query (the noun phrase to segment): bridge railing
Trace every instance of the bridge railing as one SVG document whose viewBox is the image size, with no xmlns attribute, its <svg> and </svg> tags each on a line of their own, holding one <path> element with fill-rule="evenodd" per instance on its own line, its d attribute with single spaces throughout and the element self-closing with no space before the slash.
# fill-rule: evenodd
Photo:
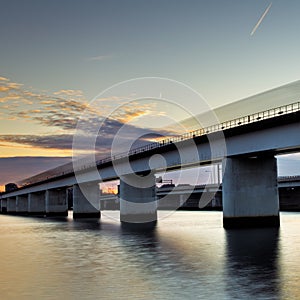
<svg viewBox="0 0 300 300">
<path fill-rule="evenodd" d="M 170 144 L 206 135 L 210 133 L 218 132 L 224 130 L 234 128 L 239 126 L 248 124 L 271 118 L 281 115 L 287 114 L 295 112 L 300 111 L 300 102 L 296 102 L 294 103 L 274 108 L 245 116 L 228 121 L 227 121 L 207 127 L 198 129 L 178 136 L 169 137 L 158 142 L 154 142 L 141 147 L 135 148 L 127 152 L 119 153 L 111 157 L 103 159 L 97 161 L 97 166 L 108 162 L 137 154 L 151 150 L 157 148 L 163 147 Z"/>
<path fill-rule="evenodd" d="M 197 137 L 204 136 L 208 134 L 217 132 L 256 122 L 263 120 L 272 118 L 278 116 L 300 111 L 300 102 L 296 102 L 294 103 L 251 114 L 242 117 L 227 121 L 207 127 L 198 129 L 181 135 L 169 137 L 159 141 L 147 144 L 147 145 L 132 149 L 126 152 L 116 154 L 109 157 L 103 159 L 97 160 L 96 165 L 99 166 L 103 164 L 127 157 L 145 152 L 183 141 Z M 53 175 L 48 173 L 46 177 L 46 172 L 39 174 L 44 178 L 39 178 L 39 182 L 48 179 L 52 179 L 59 176 L 71 174 L 71 171 L 66 171 L 61 173 Z M 22 186 L 28 185 L 34 183 L 30 179 L 34 178 L 27 178 Z M 82 165 L 81 170 L 85 170 L 94 167 L 94 165 Z M 37 175 L 35 178 L 35 179 L 39 176 Z"/>
</svg>

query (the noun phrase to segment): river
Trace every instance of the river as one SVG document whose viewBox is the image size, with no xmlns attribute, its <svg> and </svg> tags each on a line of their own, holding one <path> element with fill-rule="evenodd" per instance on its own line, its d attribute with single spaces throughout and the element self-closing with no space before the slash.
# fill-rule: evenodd
<svg viewBox="0 0 300 300">
<path fill-rule="evenodd" d="M 116 220 L 109 215 L 102 214 L 101 221 L 73 221 L 71 214 L 65 219 L 35 218 L 0 215 L 0 295 L 1 299 L 167 299 L 300 299 L 300 213 L 281 213 L 281 229 L 224 230 L 222 226 L 222 212 L 179 211 L 159 220 L 156 230 L 150 233 L 132 232 L 124 230 Z"/>
</svg>

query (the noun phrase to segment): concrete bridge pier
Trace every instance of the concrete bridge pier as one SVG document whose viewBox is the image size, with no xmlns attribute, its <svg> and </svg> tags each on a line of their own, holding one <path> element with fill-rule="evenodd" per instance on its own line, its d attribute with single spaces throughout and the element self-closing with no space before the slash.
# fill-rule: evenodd
<svg viewBox="0 0 300 300">
<path fill-rule="evenodd" d="M 100 210 L 100 188 L 98 183 L 92 182 L 94 183 L 79 184 L 81 185 L 75 184 L 73 187 L 73 219 L 84 218 L 100 218 L 101 215 Z"/>
<path fill-rule="evenodd" d="M 8 198 L 7 199 L 7 213 L 10 214 L 15 214 L 16 212 L 16 197 L 10 197 Z"/>
<path fill-rule="evenodd" d="M 1 213 L 6 214 L 7 212 L 7 199 L 1 199 Z"/>
<path fill-rule="evenodd" d="M 16 198 L 16 214 L 23 215 L 27 215 L 28 213 L 28 195 L 18 195 Z"/>
<path fill-rule="evenodd" d="M 28 213 L 29 215 L 38 216 L 44 216 L 46 213 L 45 196 L 45 192 L 38 192 L 34 193 L 29 193 L 28 198 Z"/>
<path fill-rule="evenodd" d="M 265 157 L 243 158 L 226 158 L 226 166 L 225 175 L 223 179 L 223 224 L 224 228 L 259 227 L 280 227 L 279 210 L 279 201 L 277 183 L 277 162 L 275 157 Z"/>
<path fill-rule="evenodd" d="M 45 198 L 46 204 L 46 215 L 49 216 L 68 216 L 68 208 L 67 193 L 66 189 L 61 188 L 63 189 L 56 189 L 46 190 L 46 196 L 45 194 L 46 200 Z"/>
<path fill-rule="evenodd" d="M 157 212 L 156 189 L 155 178 L 154 174 L 143 175 L 129 174 L 130 175 L 120 176 L 120 220 L 123 226 L 134 229 L 150 229 L 155 227 L 157 222 Z"/>
</svg>

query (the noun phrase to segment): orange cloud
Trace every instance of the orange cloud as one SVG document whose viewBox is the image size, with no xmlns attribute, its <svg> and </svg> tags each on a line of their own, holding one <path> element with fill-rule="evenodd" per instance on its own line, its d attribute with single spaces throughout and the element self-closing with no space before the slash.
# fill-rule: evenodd
<svg viewBox="0 0 300 300">
<path fill-rule="evenodd" d="M 0 92 L 5 92 L 10 90 L 10 88 L 6 86 L 2 86 L 2 88 L 0 85 Z"/>
<path fill-rule="evenodd" d="M 61 157 L 72 156 L 72 149 L 58 149 L 39 147 L 35 145 L 33 146 L 31 145 L 21 144 L 10 142 L 1 141 L 0 148 L 1 157 L 7 157 L 22 156 L 26 157 L 31 156 L 42 156 L 57 157 Z"/>
<path fill-rule="evenodd" d="M 8 81 L 3 81 L 1 82 L 0 80 L 0 92 L 6 92 L 14 90 L 18 90 L 22 85 L 23 84 L 20 84 Z"/>
<path fill-rule="evenodd" d="M 83 97 L 83 92 L 80 90 L 63 89 L 58 91 L 57 91 L 52 94 L 57 95 L 64 95 L 68 96 Z"/>
<path fill-rule="evenodd" d="M 115 136 L 120 128 L 126 124 L 129 131 L 125 135 L 123 140 L 129 140 L 134 136 L 145 136 L 144 141 L 148 140 L 159 135 L 168 135 L 169 133 L 164 129 L 155 130 L 149 129 L 148 123 L 154 125 L 150 122 L 139 123 L 140 118 L 146 116 L 156 116 L 161 115 L 161 109 L 157 109 L 157 103 L 134 101 L 124 104 L 124 102 L 132 97 L 132 95 L 125 97 L 114 97 L 102 98 L 98 102 L 87 103 L 81 90 L 61 90 L 51 94 L 24 89 L 21 84 L 13 83 L 8 80 L 1 80 L 0 76 L 0 86 L 5 90 L 4 94 L 0 98 L 0 116 L 3 121 L 14 120 L 19 121 L 10 123 L 14 125 L 20 123 L 19 127 L 15 126 L 15 133 L 7 126 L 11 135 L 0 135 L 0 140 L 2 143 L 0 156 L 27 155 L 49 155 L 62 156 L 71 154 L 73 135 L 80 119 L 81 126 L 79 132 L 83 137 L 83 144 L 87 135 L 98 133 L 97 128 L 101 125 L 99 136 L 102 144 L 97 144 L 97 150 L 104 154 L 110 149 L 112 140 Z M 106 114 L 111 108 L 110 104 L 113 101 L 120 105 L 107 119 Z M 43 135 L 39 134 L 33 135 L 35 125 L 39 133 L 46 133 Z M 29 134 L 22 127 L 24 124 L 28 126 Z M 86 146 L 84 144 L 79 151 L 85 151 Z M 85 117 L 81 118 L 82 112 L 85 112 Z M 56 133 L 51 135 L 51 131 Z M 19 132 L 23 133 L 18 135 Z"/>
</svg>

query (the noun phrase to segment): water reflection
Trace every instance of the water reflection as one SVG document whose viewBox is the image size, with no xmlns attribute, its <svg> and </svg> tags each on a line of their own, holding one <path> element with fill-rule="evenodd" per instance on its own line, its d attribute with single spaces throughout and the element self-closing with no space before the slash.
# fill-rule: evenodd
<svg viewBox="0 0 300 300">
<path fill-rule="evenodd" d="M 122 243 L 122 251 L 126 253 L 127 261 L 127 265 L 134 266 L 139 277 L 144 279 L 144 283 L 151 282 L 152 289 L 148 296 L 152 299 L 156 298 L 161 299 L 197 299 L 198 295 L 201 299 L 219 299 L 220 295 L 224 295 L 223 276 L 223 254 L 224 252 L 222 235 L 224 230 L 215 225 L 203 228 L 204 223 L 207 225 L 216 215 L 211 216 L 208 214 L 193 214 L 192 223 L 194 225 L 190 226 L 191 222 L 190 213 L 181 212 L 168 219 L 164 219 L 158 226 L 156 230 L 150 233 L 138 233 L 122 231 L 119 239 Z M 130 284 L 128 290 L 132 289 Z"/>
<path fill-rule="evenodd" d="M 300 214 L 282 214 L 282 229 L 224 230 L 222 226 L 222 212 L 177 212 L 170 217 L 161 220 L 155 230 L 150 232 L 134 232 L 123 229 L 119 222 L 104 217 L 100 220 L 49 219 L 0 216 L 0 254 L 1 258 L 0 287 L 1 299 L 161 299 L 212 299 L 300 299 L 300 274 L 298 266 L 300 262 L 299 248 L 300 244 Z"/>
<path fill-rule="evenodd" d="M 151 249 L 149 250 L 157 248 L 159 243 L 157 235 L 156 230 L 146 231 L 132 231 L 121 227 L 120 232 L 120 236 L 121 240 L 125 243 L 128 243 L 132 245 L 139 246 L 136 248 L 142 248 Z"/>
<path fill-rule="evenodd" d="M 226 273 L 225 277 L 227 282 L 227 291 L 231 299 L 276 299 L 280 298 L 280 276 L 278 259 L 279 255 L 278 245 L 279 243 L 279 230 L 274 228 L 262 229 L 226 230 Z"/>
</svg>

